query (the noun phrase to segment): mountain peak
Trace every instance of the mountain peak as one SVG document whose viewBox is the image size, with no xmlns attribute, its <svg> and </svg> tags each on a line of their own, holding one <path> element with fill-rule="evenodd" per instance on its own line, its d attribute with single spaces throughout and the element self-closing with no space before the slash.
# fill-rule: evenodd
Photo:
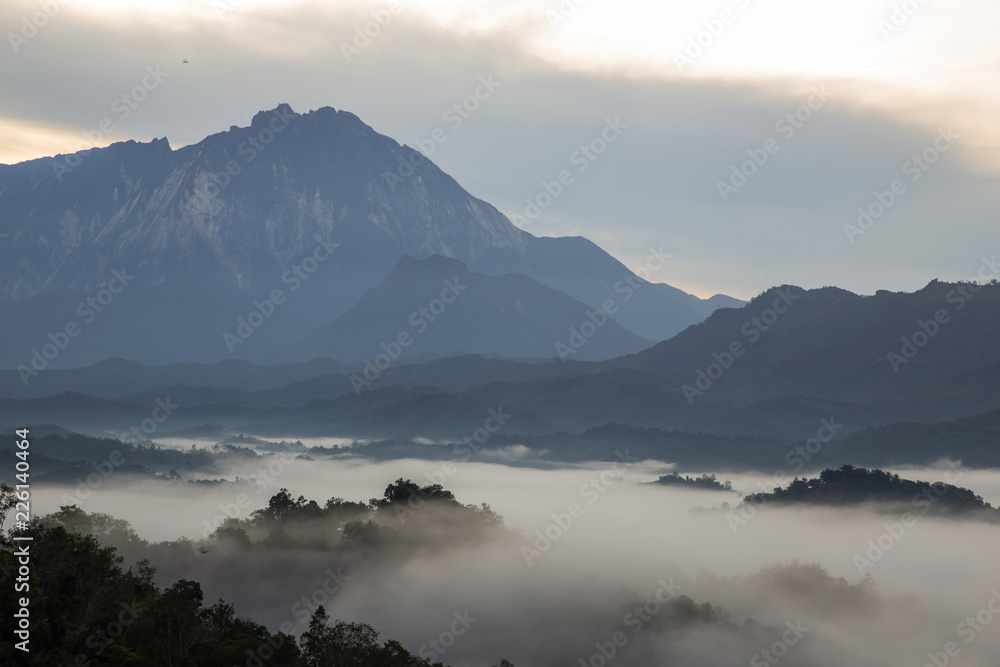
<svg viewBox="0 0 1000 667">
<path fill-rule="evenodd" d="M 386 350 L 380 343 L 400 340 L 400 353 L 407 357 L 424 353 L 437 355 L 464 352 L 475 354 L 491 353 L 510 358 L 550 359 L 562 354 L 589 360 L 604 359 L 641 350 L 650 345 L 648 341 L 627 330 L 610 318 L 605 318 L 585 347 L 562 353 L 559 345 L 565 346 L 573 328 L 589 321 L 587 305 L 521 274 L 513 273 L 495 276 L 472 272 L 460 260 L 435 254 L 421 260 L 405 254 L 396 267 L 379 285 L 367 291 L 351 309 L 322 328 L 288 347 L 285 359 L 303 359 L 315 356 L 332 357 L 351 362 L 361 361 Z"/>
<path fill-rule="evenodd" d="M 586 239 L 539 239 L 517 228 L 496 208 L 470 194 L 426 157 L 375 130 L 354 114 L 327 106 L 300 114 L 284 103 L 252 115 L 251 128 L 235 127 L 174 151 L 164 138 L 144 144 L 126 142 L 89 150 L 72 161 L 45 160 L 0 169 L 0 231 L 10 238 L 0 245 L 0 299 L 31 299 L 59 289 L 87 292 L 102 289 L 118 270 L 135 276 L 135 285 L 122 300 L 142 301 L 142 312 L 156 312 L 155 319 L 123 314 L 121 323 L 109 315 L 100 324 L 116 334 L 118 355 L 150 363 L 258 355 L 299 331 L 316 331 L 341 315 L 392 274 L 392 291 L 414 284 L 432 285 L 487 268 L 490 274 L 523 274 L 594 309 L 616 301 L 616 320 L 645 340 L 662 339 L 705 317 L 697 298 L 666 286 L 651 286 L 633 296 L 624 279 L 631 275 L 626 267 Z M 229 329 L 275 289 L 297 294 L 252 340 L 236 349 L 218 333 Z M 509 312 L 548 314 L 547 297 L 538 296 L 536 311 L 516 299 L 498 299 Z M 33 328 L 21 326 L 27 351 L 49 332 L 48 318 Z M 190 340 L 171 336 L 155 347 L 143 342 L 176 330 L 181 321 Z M 563 322 L 581 322 L 579 308 L 564 305 Z M 77 345 L 78 363 L 96 360 Z M 491 351 L 516 350 L 505 343 Z"/>
<path fill-rule="evenodd" d="M 284 102 L 254 115 L 249 129 L 235 127 L 173 152 L 164 138 L 144 144 L 126 142 L 91 150 L 53 174 L 51 160 L 0 170 L 0 231 L 19 240 L 0 246 L 0 293 L 11 298 L 24 298 L 59 287 L 81 290 L 96 289 L 106 280 L 107 267 L 142 266 L 139 283 L 160 285 L 188 275 L 258 293 L 271 289 L 283 272 L 314 251 L 317 238 L 339 237 L 346 245 L 335 262 L 367 260 L 365 288 L 390 271 L 401 255 L 449 255 L 470 263 L 491 248 L 523 253 L 528 238 L 494 207 L 473 197 L 429 160 L 418 162 L 395 141 L 376 132 L 355 115 L 326 106 L 301 115 Z M 353 288 L 338 298 L 353 303 L 364 290 Z M 44 182 L 44 192 L 33 185 Z"/>
<path fill-rule="evenodd" d="M 283 117 L 292 117 L 299 118 L 300 114 L 295 113 L 289 104 L 285 103 L 279 103 L 274 109 L 268 110 L 263 110 L 254 115 L 251 121 L 251 127 L 257 127 L 266 125 L 270 120 L 276 116 Z"/>
</svg>

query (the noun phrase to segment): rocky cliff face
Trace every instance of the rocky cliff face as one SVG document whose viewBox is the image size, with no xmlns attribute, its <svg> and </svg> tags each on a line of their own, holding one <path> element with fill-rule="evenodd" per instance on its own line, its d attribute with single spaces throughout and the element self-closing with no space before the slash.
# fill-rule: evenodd
<svg viewBox="0 0 1000 667">
<path fill-rule="evenodd" d="M 420 257 L 437 254 L 472 262 L 490 247 L 523 251 L 526 237 L 492 206 L 469 195 L 454 180 L 416 152 L 376 132 L 352 114 L 327 107 L 302 115 L 284 105 L 255 115 L 249 127 L 233 127 L 186 148 L 172 150 L 164 138 L 145 144 L 132 142 L 0 168 L 0 230 L 8 235 L 0 251 L 0 292 L 14 300 L 62 287 L 85 291 L 102 285 L 112 269 L 127 265 L 147 284 L 157 284 L 179 274 L 221 281 L 254 292 L 266 287 L 290 264 L 316 247 L 316 238 L 336 238 L 348 250 L 374 246 Z"/>
<path fill-rule="evenodd" d="M 704 301 L 663 284 L 648 284 L 595 244 L 580 238 L 537 238 L 518 229 L 493 206 L 474 197 L 420 153 L 374 131 L 353 114 L 326 107 L 300 115 L 284 104 L 255 115 L 248 127 L 235 127 L 174 151 L 165 138 L 146 143 L 131 142 L 0 167 L 0 303 L 0 364 L 22 364 L 52 333 L 80 317 L 72 306 L 103 292 L 117 270 L 131 276 L 128 289 L 109 304 L 79 338 L 49 362 L 55 367 L 86 364 L 116 355 L 149 363 L 220 360 L 236 356 L 260 360 L 302 350 L 295 342 L 309 339 L 313 349 L 337 358 L 339 341 L 311 338 L 354 306 L 407 255 L 419 260 L 434 256 L 458 260 L 480 275 L 524 274 L 594 310 L 606 310 L 625 329 L 611 346 L 588 345 L 588 355 L 607 356 L 668 337 L 701 320 L 727 299 Z M 569 334 L 563 319 L 540 307 L 531 328 L 558 341 Z M 531 336 L 534 347 L 507 348 L 504 340 L 488 351 L 534 356 L 551 345 L 539 334 Z M 460 350 L 482 350 L 467 328 L 439 340 Z M 263 318 L 247 335 L 245 319 Z M 238 344 L 232 343 L 238 326 L 245 328 Z M 266 304 L 279 293 L 273 313 Z"/>
</svg>

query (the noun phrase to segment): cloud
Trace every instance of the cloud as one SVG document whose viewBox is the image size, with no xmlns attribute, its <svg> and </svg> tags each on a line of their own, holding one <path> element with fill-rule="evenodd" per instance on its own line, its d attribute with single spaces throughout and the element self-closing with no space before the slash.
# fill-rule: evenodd
<svg viewBox="0 0 1000 667">
<path fill-rule="evenodd" d="M 688 665 L 743 665 L 779 640 L 788 623 L 807 629 L 808 640 L 791 645 L 783 664 L 827 667 L 860 664 L 923 664 L 928 652 L 941 652 L 948 641 L 957 641 L 968 664 L 982 664 L 999 649 L 995 633 L 985 631 L 966 644 L 955 627 L 986 606 L 996 587 L 994 554 L 1000 546 L 1000 534 L 993 525 L 919 517 L 870 568 L 881 602 L 867 597 L 857 588 L 862 580 L 855 563 L 899 516 L 854 509 L 765 509 L 734 534 L 723 512 L 690 510 L 717 506 L 731 495 L 636 484 L 654 479 L 657 471 L 639 463 L 607 482 L 608 464 L 549 471 L 460 462 L 443 483 L 464 503 L 487 502 L 505 516 L 511 535 L 451 541 L 443 549 L 433 545 L 435 536 L 455 535 L 456 519 L 427 505 L 414 510 L 430 522 L 408 514 L 406 526 L 422 525 L 428 541 L 377 559 L 287 544 L 242 551 L 233 544 L 217 544 L 198 556 L 160 548 L 156 561 L 161 585 L 183 577 L 201 580 L 209 603 L 220 596 L 271 627 L 306 616 L 295 605 L 313 594 L 329 574 L 343 565 L 347 580 L 324 604 L 332 617 L 367 622 L 414 652 L 448 629 L 456 613 L 477 619 L 447 650 L 446 661 L 457 666 L 495 664 L 502 656 L 519 665 L 585 660 L 620 629 L 630 637 L 614 664 L 656 664 L 669 658 Z M 356 460 L 291 462 L 245 511 L 261 507 L 280 486 L 321 502 L 333 494 L 357 501 L 379 495 L 388 482 L 401 476 L 423 483 L 441 465 L 424 461 L 397 461 L 374 464 Z M 130 487 L 106 485 L 80 504 L 89 511 L 104 510 L 130 519 L 141 536 L 152 537 L 178 530 L 177 517 L 192 525 L 234 502 L 234 489 L 222 486 L 201 494 L 176 493 L 163 484 Z M 726 611 L 729 623 L 693 623 L 676 632 L 661 608 L 636 633 L 627 613 L 653 597 L 664 581 L 678 585 L 682 594 Z M 51 487 L 33 488 L 40 511 L 47 511 Z M 310 537 L 340 538 L 333 526 L 312 527 Z M 542 549 L 529 568 L 523 550 L 525 544 Z M 995 473 L 978 472 L 976 480 L 997 484 Z M 404 529 L 390 511 L 385 528 Z M 737 484 L 755 486 L 751 476 L 737 476 Z M 537 531 L 549 535 L 549 546 L 540 545 Z M 164 499 L 172 503 L 169 517 L 162 514 Z M 941 472 L 919 471 L 934 480 Z"/>
<path fill-rule="evenodd" d="M 312 3 L 242 3 L 219 16 L 211 4 L 170 16 L 130 13 L 119 19 L 67 7 L 14 57 L 0 59 L 0 75 L 8 82 L 0 113 L 20 139 L 5 145 L 1 160 L 25 159 L 41 150 L 76 150 L 105 118 L 115 125 L 99 142 L 167 136 L 174 147 L 190 144 L 285 101 L 299 112 L 328 105 L 354 112 L 375 129 L 411 146 L 444 129 L 446 141 L 433 145 L 433 159 L 470 191 L 514 216 L 566 169 L 575 177 L 572 185 L 527 228 L 539 235 L 586 235 L 632 266 L 639 266 L 651 247 L 665 246 L 674 261 L 652 278 L 707 296 L 720 291 L 747 298 L 774 284 L 837 285 L 867 294 L 879 289 L 917 289 L 932 278 L 965 279 L 1000 240 L 996 233 L 997 191 L 988 111 L 991 97 L 974 85 L 998 60 L 981 40 L 977 58 L 933 60 L 922 47 L 938 10 L 925 7 L 890 51 L 870 21 L 892 7 L 816 10 L 802 26 L 803 10 L 785 3 L 756 8 L 718 47 L 719 64 L 682 76 L 652 56 L 651 28 L 675 18 L 657 53 L 663 61 L 690 29 L 711 18 L 684 14 L 669 2 L 653 16 L 623 6 L 618 23 L 610 21 L 607 4 L 593 0 L 553 30 L 539 5 L 490 3 L 474 10 L 455 2 L 407 4 L 378 23 L 376 13 L 389 5 L 359 2 L 330 7 Z M 962 138 L 873 228 L 851 245 L 843 227 L 902 175 L 905 162 L 931 145 L 939 128 L 953 126 Z M 874 64 L 870 73 L 812 28 L 830 20 L 845 30 L 860 17 Z M 769 138 L 780 140 L 779 151 L 725 202 L 717 186 Z M 607 119 L 618 117 L 630 127 L 582 173 L 571 161 L 576 151 L 596 137 Z M 788 140 L 776 131 L 776 123 L 808 101 L 811 87 L 826 85 L 830 99 Z M 169 77 L 124 119 L 111 106 L 140 83 L 148 66 L 161 66 Z M 501 86 L 455 126 L 453 109 L 474 93 L 482 76 L 493 76 Z M 788 67 L 774 67 L 781 43 L 799 47 L 813 40 L 821 42 L 804 59 L 783 56 Z M 17 2 L 0 9 L 4 22 L 15 26 L 32 4 Z M 997 12 L 971 1 L 967 10 L 991 26 Z M 759 67 L 743 71 L 732 65 L 735 56 L 748 54 Z M 603 63 L 571 57 L 588 44 Z M 625 48 L 627 24 L 636 27 L 634 50 Z M 751 46 L 775 40 L 778 44 L 765 53 Z M 851 67 L 824 67 L 844 56 Z M 954 42 L 953 22 L 942 31 Z M 782 18 L 774 30 L 763 19 Z"/>
</svg>

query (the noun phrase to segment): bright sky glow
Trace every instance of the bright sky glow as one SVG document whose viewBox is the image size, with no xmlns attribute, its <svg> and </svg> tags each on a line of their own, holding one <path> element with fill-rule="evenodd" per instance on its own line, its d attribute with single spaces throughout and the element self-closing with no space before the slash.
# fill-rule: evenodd
<svg viewBox="0 0 1000 667">
<path fill-rule="evenodd" d="M 836 283 L 861 292 L 876 287 L 915 289 L 932 277 L 956 279 L 975 269 L 979 252 L 1000 252 L 995 224 L 1000 163 L 1000 6 L 995 0 L 711 0 L 706 2 L 597 0 L 66 0 L 48 17 L 37 0 L 9 0 L 0 6 L 0 164 L 6 164 L 126 140 L 167 136 L 175 148 L 248 120 L 254 112 L 288 100 L 298 112 L 329 105 L 354 111 L 375 128 L 405 143 L 424 137 L 453 99 L 469 94 L 465 87 L 487 68 L 517 80 L 432 158 L 473 192 L 513 215 L 561 159 L 566 146 L 589 127 L 591 109 L 572 108 L 573 103 L 628 108 L 646 145 L 618 151 L 595 168 L 592 181 L 563 199 L 528 230 L 537 235 L 582 234 L 636 268 L 649 245 L 668 244 L 676 259 L 670 273 L 655 278 L 704 296 L 720 290 L 743 297 L 786 279 L 807 287 Z M 835 99 L 820 121 L 733 202 L 720 201 L 713 186 L 734 160 L 766 135 L 773 114 L 813 86 L 826 85 Z M 960 146 L 858 247 L 846 246 L 840 226 L 899 170 L 898 165 L 949 126 L 961 137 Z M 133 116 L 118 122 L 108 105 L 137 83 L 150 63 L 162 63 L 172 76 Z M 356 62 L 345 61 L 340 45 L 376 17 L 391 23 Z M 115 131 L 89 140 L 84 137 L 104 117 L 115 119 Z M 667 95 L 682 90 L 699 100 L 676 106 Z M 610 81 L 629 85 L 606 87 L 604 97 L 587 96 L 588 89 Z M 517 144 L 497 138 L 511 131 L 522 139 Z M 686 185 L 664 190 L 665 176 Z M 669 150 L 674 165 L 655 158 Z M 860 261 L 867 272 L 844 269 Z M 550 89 L 531 93 L 542 80 Z M 663 101 L 654 100 L 663 81 Z"/>
</svg>

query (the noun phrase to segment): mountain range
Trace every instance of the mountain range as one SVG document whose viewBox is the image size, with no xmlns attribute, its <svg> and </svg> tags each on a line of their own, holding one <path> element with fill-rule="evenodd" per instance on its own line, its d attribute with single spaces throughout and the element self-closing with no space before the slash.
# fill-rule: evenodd
<svg viewBox="0 0 1000 667">
<path fill-rule="evenodd" d="M 0 371 L 0 425 L 57 423 L 74 431 L 118 436 L 147 417 L 157 400 L 169 399 L 181 407 L 156 434 L 203 439 L 244 432 L 272 438 L 337 437 L 362 440 L 426 438 L 446 442 L 462 441 L 481 427 L 491 409 L 510 416 L 489 440 L 494 447 L 527 446 L 559 460 L 612 456 L 616 448 L 631 446 L 651 458 L 705 466 L 780 465 L 795 443 L 816 439 L 828 465 L 849 462 L 872 465 L 924 464 L 952 456 L 974 465 L 995 465 L 996 420 L 1000 405 L 1000 353 L 990 341 L 1000 319 L 1000 286 L 933 282 L 919 292 L 862 296 L 831 288 L 808 290 L 790 286 L 770 289 L 740 309 L 725 309 L 669 340 L 634 354 L 603 361 L 520 361 L 479 354 L 399 360 L 368 376 L 366 364 L 327 361 L 259 366 L 243 361 L 149 367 L 122 360 L 108 360 L 87 368 L 47 371 L 26 389 L 16 370 Z M 951 319 L 922 337 L 942 307 L 952 308 Z M 409 457 L 440 454 L 418 447 L 392 449 Z M 453 260 L 431 260 L 450 276 Z M 949 304 L 949 298 L 965 292 L 974 298 Z M 907 360 L 894 368 L 894 356 Z M 789 306 L 780 315 L 774 306 Z"/>
<path fill-rule="evenodd" d="M 858 295 L 838 288 L 772 287 L 746 303 L 722 295 L 703 300 L 664 284 L 649 283 L 585 238 L 538 238 L 517 228 L 497 209 L 471 195 L 418 152 L 377 133 L 350 113 L 326 108 L 301 115 L 284 105 L 255 115 L 251 123 L 173 151 L 165 140 L 122 144 L 0 168 L 0 340 L 0 426 L 39 425 L 123 438 L 162 401 L 178 406 L 155 436 L 223 438 L 240 432 L 272 438 L 331 437 L 391 441 L 368 455 L 443 456 L 421 442 L 460 442 L 481 429 L 488 414 L 508 415 L 489 438 L 491 447 L 527 447 L 539 457 L 567 460 L 607 457 L 629 445 L 647 457 L 693 465 L 779 466 L 793 443 L 816 441 L 825 455 L 870 465 L 927 463 L 949 455 L 992 466 L 1000 391 L 1000 285 L 932 281 L 919 291 Z M 663 248 L 649 250 L 655 262 L 670 262 Z M 982 258 L 997 274 L 996 259 Z"/>
<path fill-rule="evenodd" d="M 395 289 L 405 270 L 415 282 L 435 280 L 435 265 L 399 265 L 404 256 L 424 261 L 434 255 L 460 262 L 489 297 L 480 307 L 478 332 L 494 332 L 488 342 L 468 328 L 439 339 L 441 331 L 412 348 L 550 358 L 588 309 L 614 308 L 613 321 L 580 356 L 607 359 L 664 340 L 721 308 L 743 303 L 721 294 L 706 300 L 644 280 L 594 244 L 582 238 L 539 238 L 517 228 L 499 210 L 470 194 L 422 154 L 376 132 L 351 113 L 326 107 L 302 115 L 285 104 L 256 114 L 248 127 L 235 127 L 174 151 L 165 138 L 145 143 L 130 141 L 0 168 L 0 307 L 1 365 L 68 369 L 116 355 L 148 364 L 218 361 L 228 359 L 307 361 L 311 353 L 349 361 L 368 353 L 357 341 L 378 341 L 390 322 L 425 305 L 423 289 L 395 294 L 383 319 L 372 311 L 373 301 Z M 349 325 L 353 339 L 340 344 L 336 334 Z M 650 249 L 657 263 L 669 261 L 662 249 Z M 471 309 L 468 298 L 453 317 Z M 517 309 L 535 303 L 529 316 Z M 527 329 L 512 324 L 515 312 Z M 367 307 L 364 322 L 355 316 Z"/>
</svg>

